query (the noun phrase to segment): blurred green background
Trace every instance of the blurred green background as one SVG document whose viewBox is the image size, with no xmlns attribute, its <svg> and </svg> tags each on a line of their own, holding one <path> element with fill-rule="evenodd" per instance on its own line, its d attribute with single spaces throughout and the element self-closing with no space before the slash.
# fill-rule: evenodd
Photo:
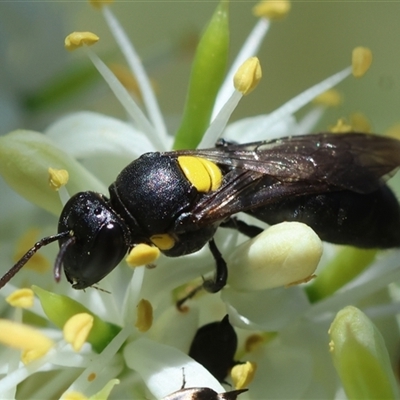
<svg viewBox="0 0 400 400">
<path fill-rule="evenodd" d="M 360 45 L 370 47 L 374 56 L 373 65 L 365 77 L 360 80 L 349 78 L 337 88 L 344 96 L 344 104 L 326 114 L 319 127 L 323 129 L 353 112 L 362 112 L 370 119 L 373 131 L 383 131 L 400 120 L 400 2 L 368 2 L 294 1 L 289 15 L 282 21 L 273 23 L 259 54 L 263 71 L 263 78 L 257 90 L 243 100 L 233 115 L 233 119 L 270 112 L 303 90 L 349 65 L 352 48 Z M 32 102 L 45 88 L 65 78 L 72 70 L 88 64 L 83 51 L 67 52 L 63 46 L 64 36 L 75 30 L 89 30 L 98 34 L 102 40 L 93 49 L 107 61 L 124 62 L 121 57 L 100 13 L 84 2 L 34 2 L 25 3 L 16 2 L 0 3 L 0 106 L 1 134 L 20 127 L 41 130 L 60 115 L 77 110 L 94 110 L 124 118 L 124 111 L 102 80 L 95 77 L 92 83 L 84 86 L 80 93 L 39 107 Z M 156 85 L 161 108 L 173 127 L 179 117 L 184 104 L 194 40 L 200 33 L 217 5 L 216 1 L 158 1 L 127 1 L 114 3 L 112 9 L 129 34 Z M 254 1 L 230 1 L 231 57 L 235 55 L 256 21 L 251 12 Z M 192 44 L 187 51 L 181 51 L 184 42 Z"/>
</svg>

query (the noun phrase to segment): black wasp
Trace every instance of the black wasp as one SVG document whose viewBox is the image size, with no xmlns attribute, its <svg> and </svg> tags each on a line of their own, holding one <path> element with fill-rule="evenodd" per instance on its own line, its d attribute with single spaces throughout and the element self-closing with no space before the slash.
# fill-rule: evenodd
<svg viewBox="0 0 400 400">
<path fill-rule="evenodd" d="M 275 224 L 284 221 L 299 221 L 308 224 L 325 241 L 362 247 L 390 248 L 400 246 L 400 208 L 397 200 L 383 179 L 400 165 L 400 141 L 385 137 L 360 133 L 333 134 L 321 133 L 246 144 L 235 144 L 221 141 L 212 149 L 146 153 L 126 167 L 109 188 L 109 198 L 101 194 L 88 191 L 75 194 L 64 206 L 58 224 L 58 234 L 40 240 L 0 279 L 0 287 L 10 280 L 39 248 L 58 239 L 60 248 L 55 264 L 55 278 L 59 279 L 62 265 L 68 280 L 76 290 L 94 285 L 113 270 L 130 249 L 141 243 L 156 246 L 167 256 L 176 257 L 195 252 L 208 243 L 217 265 L 215 278 L 204 282 L 205 289 L 215 293 L 225 286 L 227 279 L 227 267 L 212 238 L 219 226 L 233 228 L 249 236 L 254 236 L 262 230 L 246 224 L 231 216 L 239 212 L 245 212 L 269 224 Z"/>
<path fill-rule="evenodd" d="M 219 393 L 215 392 L 213 389 L 205 387 L 197 387 L 185 388 L 186 382 L 184 371 L 183 372 L 183 381 L 181 389 L 177 391 L 162 398 L 161 400 L 236 400 L 238 395 L 249 390 L 247 389 L 243 389 L 235 390 L 227 392 Z"/>
<path fill-rule="evenodd" d="M 213 389 L 205 387 L 199 387 L 197 388 L 183 388 L 163 398 L 162 400 L 236 400 L 238 395 L 242 393 L 247 391 L 249 389 L 244 389 L 231 391 L 222 393 L 216 393 Z"/>
</svg>

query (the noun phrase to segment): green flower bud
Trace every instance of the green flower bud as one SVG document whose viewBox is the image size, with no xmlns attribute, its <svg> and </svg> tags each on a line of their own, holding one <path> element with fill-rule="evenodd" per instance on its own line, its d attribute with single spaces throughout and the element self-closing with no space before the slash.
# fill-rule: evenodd
<svg viewBox="0 0 400 400">
<path fill-rule="evenodd" d="M 338 312 L 329 330 L 330 340 L 330 350 L 335 367 L 339 375 L 346 393 L 349 399 L 399 399 L 399 393 L 387 350 L 382 336 L 374 324 L 369 320 L 367 316 L 358 309 L 352 306 L 348 306 Z"/>
<path fill-rule="evenodd" d="M 121 329 L 115 325 L 105 322 L 81 304 L 64 295 L 59 295 L 45 290 L 37 286 L 32 286 L 32 289 L 39 298 L 43 309 L 46 315 L 51 322 L 59 328 L 62 329 L 67 321 L 76 314 L 81 313 L 86 313 L 93 316 L 93 327 L 91 330 L 87 340 L 92 346 L 95 351 L 100 353 Z"/>
<path fill-rule="evenodd" d="M 211 115 L 217 93 L 222 83 L 227 63 L 229 42 L 228 9 L 228 3 L 225 1 L 221 1 L 214 14 L 199 43 L 193 64 L 185 108 L 181 125 L 177 132 L 174 147 L 175 149 L 190 148 L 194 148 L 198 145 L 210 122 Z"/>
</svg>

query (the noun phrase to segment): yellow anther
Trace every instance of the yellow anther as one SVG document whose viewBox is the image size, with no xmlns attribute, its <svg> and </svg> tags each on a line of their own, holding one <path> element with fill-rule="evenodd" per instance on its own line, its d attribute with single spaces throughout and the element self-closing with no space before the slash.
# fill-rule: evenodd
<svg viewBox="0 0 400 400">
<path fill-rule="evenodd" d="M 316 97 L 313 101 L 314 104 L 321 105 L 327 107 L 335 107 L 339 106 L 342 102 L 342 97 L 340 93 L 335 89 L 331 89 Z"/>
<path fill-rule="evenodd" d="M 272 20 L 279 20 L 284 18 L 289 12 L 291 8 L 290 1 L 286 0 L 265 0 L 267 1 L 262 1 L 253 7 L 253 14 L 257 17 L 261 17 Z"/>
<path fill-rule="evenodd" d="M 333 133 L 344 133 L 351 132 L 353 131 L 353 127 L 351 125 L 347 124 L 345 120 L 343 119 L 339 119 L 336 124 L 336 125 L 330 128 L 330 131 Z"/>
<path fill-rule="evenodd" d="M 351 114 L 350 119 L 351 125 L 354 131 L 367 133 L 371 132 L 371 126 L 370 122 L 367 117 L 363 114 L 359 112 Z"/>
<path fill-rule="evenodd" d="M 15 253 L 14 252 L 13 259 L 15 263 L 30 249 L 37 239 L 39 235 L 39 229 L 30 229 L 18 240 Z M 35 271 L 40 273 L 44 273 L 48 271 L 50 267 L 50 262 L 40 253 L 35 253 L 28 261 L 24 268 L 28 268 Z"/>
<path fill-rule="evenodd" d="M 247 95 L 256 88 L 262 76 L 262 72 L 259 60 L 257 57 L 251 57 L 244 62 L 238 69 L 234 76 L 234 85 L 235 89 L 242 93 L 243 95 Z"/>
<path fill-rule="evenodd" d="M 67 170 L 61 169 L 54 169 L 50 167 L 48 168 L 49 178 L 49 184 L 51 188 L 55 191 L 58 191 L 62 186 L 66 185 L 69 179 L 69 175 Z"/>
<path fill-rule="evenodd" d="M 157 234 L 150 237 L 150 240 L 159 248 L 157 249 L 164 250 L 168 250 L 173 248 L 175 244 L 175 241 L 173 237 L 168 234 Z"/>
<path fill-rule="evenodd" d="M 80 350 L 87 339 L 93 326 L 93 316 L 87 313 L 78 313 L 68 319 L 63 328 L 63 334 L 65 341 L 71 344 L 73 348 L 76 352 L 80 351 Z"/>
<path fill-rule="evenodd" d="M 132 249 L 126 258 L 127 264 L 131 267 L 136 267 L 153 263 L 160 255 L 160 251 L 158 247 L 151 246 L 146 244 L 138 244 Z"/>
<path fill-rule="evenodd" d="M 24 350 L 22 351 L 21 356 L 21 360 L 23 364 L 27 365 L 32 362 L 44 356 L 48 351 L 48 350 L 41 348 L 36 348 L 38 349 Z"/>
<path fill-rule="evenodd" d="M 88 379 L 87 377 L 88 382 L 91 382 L 95 380 L 97 376 L 97 374 L 92 372 L 92 373 L 89 374 Z"/>
<path fill-rule="evenodd" d="M 115 1 L 113 0 L 89 0 L 89 3 L 95 8 L 99 9 L 104 6 L 110 4 L 111 4 Z"/>
<path fill-rule="evenodd" d="M 23 350 L 23 362 L 26 363 L 37 359 L 43 356 L 53 347 L 54 343 L 53 341 L 39 331 L 33 328 L 23 324 L 10 321 L 4 319 L 0 319 L 0 343 L 18 349 Z"/>
<path fill-rule="evenodd" d="M 137 317 L 136 321 L 135 326 L 140 332 L 145 332 L 149 330 L 151 328 L 153 320 L 153 309 L 151 304 L 148 300 L 142 299 L 138 302 L 137 309 Z"/>
<path fill-rule="evenodd" d="M 222 180 L 222 173 L 218 166 L 214 163 L 204 158 L 191 156 L 180 156 L 178 159 L 178 163 L 184 174 L 189 181 L 199 192 L 204 193 L 211 191 L 217 190 L 221 184 Z"/>
<path fill-rule="evenodd" d="M 352 72 L 354 77 L 358 78 L 363 76 L 368 70 L 372 62 L 372 53 L 370 49 L 363 47 L 356 47 L 352 53 Z"/>
<path fill-rule="evenodd" d="M 89 46 L 95 44 L 99 39 L 99 37 L 93 33 L 89 32 L 74 32 L 70 34 L 65 38 L 65 48 L 71 51 L 76 49 L 84 45 L 88 45 Z"/>
<path fill-rule="evenodd" d="M 246 352 L 251 352 L 255 350 L 265 343 L 265 339 L 262 335 L 258 334 L 253 334 L 248 337 L 247 338 L 245 342 L 245 348 Z"/>
<path fill-rule="evenodd" d="M 247 387 L 253 381 L 254 377 L 257 367 L 256 363 L 252 362 L 245 362 L 247 363 L 236 365 L 232 368 L 231 373 L 232 382 L 236 389 L 242 389 Z"/>
<path fill-rule="evenodd" d="M 82 393 L 74 391 L 72 391 L 67 393 L 60 399 L 65 400 L 88 400 L 88 397 L 84 396 Z"/>
<path fill-rule="evenodd" d="M 6 300 L 10 305 L 14 307 L 25 308 L 30 308 L 33 306 L 34 300 L 34 293 L 31 289 L 25 288 L 21 289 L 19 289 L 10 294 L 6 299 Z"/>
<path fill-rule="evenodd" d="M 389 128 L 385 133 L 386 136 L 389 136 L 398 139 L 400 139 L 400 123 L 398 123 Z"/>
</svg>

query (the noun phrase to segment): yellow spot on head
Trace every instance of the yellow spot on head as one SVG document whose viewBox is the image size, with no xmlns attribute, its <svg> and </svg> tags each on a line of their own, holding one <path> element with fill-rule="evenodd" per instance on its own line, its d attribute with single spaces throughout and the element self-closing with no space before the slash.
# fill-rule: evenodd
<svg viewBox="0 0 400 400">
<path fill-rule="evenodd" d="M 153 263 L 159 256 L 160 250 L 156 247 L 145 244 L 138 244 L 132 249 L 126 258 L 127 264 L 131 267 L 136 267 Z"/>
<path fill-rule="evenodd" d="M 38 330 L 23 324 L 10 321 L 4 319 L 0 319 L 0 343 L 23 351 L 23 361 L 25 364 L 42 357 L 53 347 L 54 342 Z"/>
<path fill-rule="evenodd" d="M 151 328 L 153 320 L 153 311 L 151 303 L 147 300 L 143 299 L 141 299 L 137 306 L 137 319 L 135 325 L 136 328 L 141 332 L 146 332 Z"/>
<path fill-rule="evenodd" d="M 370 49 L 363 47 L 356 47 L 352 53 L 352 72 L 354 77 L 358 78 L 363 76 L 368 70 L 371 65 L 372 61 L 372 53 Z"/>
<path fill-rule="evenodd" d="M 69 175 L 67 170 L 62 169 L 58 169 L 48 168 L 49 178 L 49 185 L 53 190 L 58 191 L 62 186 L 66 185 L 69 179 Z"/>
<path fill-rule="evenodd" d="M 25 308 L 29 308 L 33 306 L 34 300 L 34 293 L 31 289 L 25 288 L 21 289 L 19 289 L 10 294 L 6 299 L 6 300 L 11 306 L 16 307 Z"/>
<path fill-rule="evenodd" d="M 78 352 L 86 341 L 93 326 L 93 316 L 87 313 L 78 313 L 68 319 L 63 328 L 64 340 L 68 343 L 70 343 L 75 351 Z"/>
<path fill-rule="evenodd" d="M 240 66 L 235 74 L 234 79 L 234 85 L 235 89 L 242 93 L 243 95 L 247 95 L 256 88 L 262 76 L 262 72 L 259 60 L 257 57 L 252 57 L 247 60 Z"/>
<path fill-rule="evenodd" d="M 261 1 L 253 7 L 253 14 L 257 17 L 261 17 L 272 20 L 279 20 L 284 18 L 289 12 L 291 8 L 290 1 L 286 0 L 264 0 L 266 1 Z"/>
<path fill-rule="evenodd" d="M 65 48 L 71 51 L 76 49 L 84 45 L 88 45 L 89 46 L 95 44 L 99 39 L 99 37 L 93 33 L 89 32 L 74 32 L 70 34 L 65 38 Z"/>
<path fill-rule="evenodd" d="M 189 182 L 201 193 L 207 193 L 218 189 L 222 181 L 222 175 L 221 171 L 216 164 L 204 158 L 192 156 L 179 156 L 178 161 L 179 165 Z"/>
<path fill-rule="evenodd" d="M 327 107 L 335 107 L 339 106 L 342 102 L 342 97 L 338 91 L 334 89 L 330 89 L 316 97 L 313 101 L 314 104 L 321 105 Z"/>
<path fill-rule="evenodd" d="M 16 262 L 23 257 L 26 252 L 30 249 L 35 242 L 39 234 L 39 230 L 31 228 L 18 240 L 15 253 L 13 257 L 14 262 Z M 35 253 L 28 261 L 24 268 L 28 268 L 37 272 L 44 273 L 48 271 L 50 267 L 50 263 L 44 256 L 39 253 Z"/>
<path fill-rule="evenodd" d="M 153 235 L 150 239 L 158 249 L 163 250 L 168 250 L 173 248 L 175 244 L 175 241 L 173 237 L 168 234 L 155 234 L 157 235 Z"/>
<path fill-rule="evenodd" d="M 353 127 L 350 125 L 346 123 L 344 119 L 339 119 L 336 124 L 336 125 L 330 128 L 330 131 L 333 133 L 346 133 L 351 132 L 353 131 Z"/>
<path fill-rule="evenodd" d="M 236 365 L 232 368 L 231 373 L 232 381 L 236 389 L 239 390 L 247 387 L 253 381 L 254 377 L 257 367 L 256 363 L 252 362 L 247 362 L 245 363 Z"/>
<path fill-rule="evenodd" d="M 99 9 L 104 6 L 110 4 L 111 4 L 115 1 L 113 0 L 89 0 L 89 3 L 95 8 Z"/>
</svg>

